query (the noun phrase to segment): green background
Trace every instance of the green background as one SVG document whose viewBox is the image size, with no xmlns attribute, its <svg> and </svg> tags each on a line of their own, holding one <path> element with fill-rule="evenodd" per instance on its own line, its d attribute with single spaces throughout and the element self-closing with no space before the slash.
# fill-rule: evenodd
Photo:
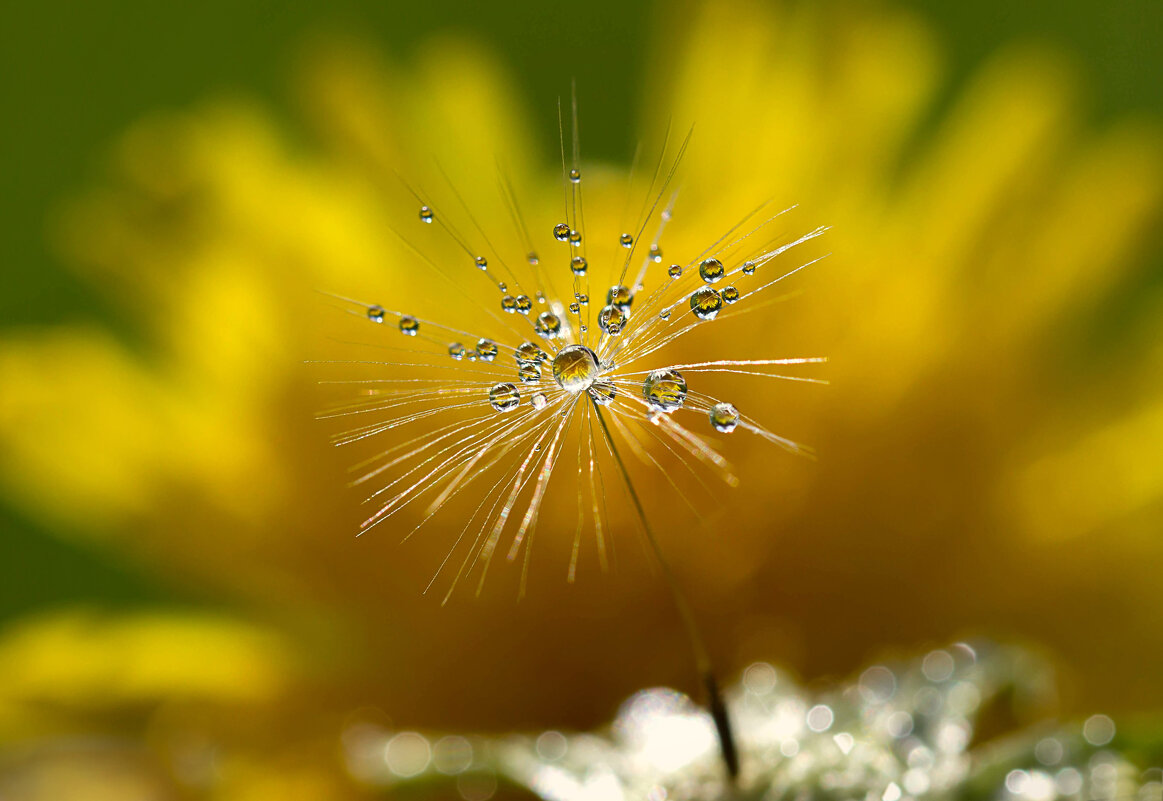
<svg viewBox="0 0 1163 801">
<path fill-rule="evenodd" d="M 640 0 L 595 0 L 567 4 L 522 0 L 498 4 L 483 2 L 234 2 L 227 0 L 159 3 L 147 0 L 111 3 L 49 1 L 0 4 L 0 241 L 3 257 L 0 329 L 45 325 L 64 320 L 91 319 L 121 329 L 115 310 L 98 294 L 63 269 L 46 245 L 45 220 L 54 203 L 98 179 L 103 156 L 120 132 L 147 111 L 179 108 L 227 92 L 261 99 L 293 125 L 288 83 L 300 46 L 317 34 L 354 34 L 381 46 L 391 57 L 406 58 L 415 44 L 441 32 L 468 35 L 500 54 L 518 80 L 529 109 L 545 125 L 544 139 L 556 137 L 552 108 L 570 76 L 576 78 L 584 100 L 585 87 L 602 87 L 605 102 L 586 105 L 588 157 L 625 161 L 633 148 L 634 105 L 652 30 L 666 10 Z M 1146 113 L 1163 119 L 1163 4 L 1158 0 L 1118 0 L 1094 3 L 1047 0 L 985 0 L 940 3 L 907 1 L 942 38 L 952 70 L 949 96 L 982 59 L 1004 43 L 1017 39 L 1048 42 L 1078 61 L 1093 121 L 1118 114 Z M 44 605 L 86 600 L 115 605 L 149 601 L 186 602 L 130 566 L 44 531 L 9 507 L 0 506 L 0 621 Z"/>
</svg>

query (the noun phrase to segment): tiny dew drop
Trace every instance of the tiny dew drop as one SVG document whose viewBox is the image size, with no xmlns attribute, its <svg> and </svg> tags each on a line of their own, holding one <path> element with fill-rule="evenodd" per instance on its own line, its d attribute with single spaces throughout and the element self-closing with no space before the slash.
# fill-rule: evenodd
<svg viewBox="0 0 1163 801">
<path fill-rule="evenodd" d="M 488 265 L 487 259 L 483 256 L 479 256 L 475 258 L 475 263 L 478 268 L 482 270 L 486 270 Z"/>
<path fill-rule="evenodd" d="M 715 430 L 725 433 L 729 433 L 737 427 L 739 420 L 739 413 L 734 405 L 726 402 L 720 402 L 711 407 L 709 414 L 709 419 L 712 426 Z"/>
<path fill-rule="evenodd" d="M 466 354 L 466 349 L 464 345 L 458 342 L 450 344 L 448 350 L 449 356 L 455 360 L 462 360 Z"/>
<path fill-rule="evenodd" d="M 492 362 L 496 357 L 498 352 L 498 348 L 496 344 L 490 340 L 481 338 L 477 343 L 475 350 L 476 355 L 481 361 L 488 362 Z"/>
<path fill-rule="evenodd" d="M 489 392 L 489 399 L 490 403 L 495 410 L 502 412 L 510 411 L 518 406 L 520 401 L 520 396 L 516 386 L 511 383 L 500 383 L 493 386 Z"/>
<path fill-rule="evenodd" d="M 627 315 L 619 306 L 607 305 L 599 312 L 598 321 L 600 327 L 602 331 L 611 336 L 617 336 L 621 331 L 627 319 Z"/>
<path fill-rule="evenodd" d="M 575 294 L 575 299 L 582 305 L 587 305 L 589 301 L 588 295 L 581 293 Z"/>
<path fill-rule="evenodd" d="M 587 262 L 585 258 L 579 255 L 580 256 L 574 256 L 571 260 L 571 269 L 574 274 L 580 276 L 585 274 L 587 270 Z"/>
<path fill-rule="evenodd" d="M 558 317 L 551 312 L 547 311 L 541 313 L 537 318 L 535 324 L 535 329 L 540 336 L 547 339 L 555 338 L 560 333 L 561 327 L 561 323 Z"/>
<path fill-rule="evenodd" d="M 542 410 L 547 406 L 548 402 L 546 395 L 542 392 L 539 392 L 532 395 L 530 402 L 533 408 L 537 410 Z"/>
<path fill-rule="evenodd" d="M 504 282 L 498 282 L 497 287 L 499 291 L 503 292 L 507 292 L 507 284 Z"/>
<path fill-rule="evenodd" d="M 752 275 L 756 272 L 757 266 L 755 262 L 751 261 L 748 261 L 743 264 L 742 269 L 743 274 L 748 275 Z"/>
<path fill-rule="evenodd" d="M 521 382 L 526 383 L 536 383 L 540 381 L 541 377 L 541 369 L 537 363 L 521 363 L 518 369 L 518 377 Z"/>
<path fill-rule="evenodd" d="M 418 333 L 420 325 L 416 318 L 409 315 L 403 315 L 399 321 L 399 329 L 405 336 L 414 336 Z"/>
<path fill-rule="evenodd" d="M 589 388 L 588 392 L 591 398 L 600 405 L 607 406 L 613 402 L 616 396 L 616 388 L 613 383 L 606 381 L 597 381 Z"/>
<path fill-rule="evenodd" d="M 516 303 L 517 311 L 523 314 L 528 314 L 531 310 L 533 306 L 532 300 L 526 295 L 521 294 L 516 297 Z"/>
<path fill-rule="evenodd" d="M 631 248 L 633 244 L 633 238 L 631 234 L 627 233 L 622 233 L 619 239 L 619 242 L 623 248 Z"/>
<path fill-rule="evenodd" d="M 717 291 L 710 287 L 704 286 L 695 291 L 690 298 L 690 307 L 694 315 L 701 320 L 712 320 L 723 306 L 723 299 Z"/>
<path fill-rule="evenodd" d="M 724 302 L 728 304 L 732 304 L 739 300 L 740 296 L 739 290 L 733 286 L 727 286 L 720 290 L 720 294 Z"/>
<path fill-rule="evenodd" d="M 668 413 L 674 411 L 682 407 L 687 394 L 687 385 L 681 373 L 671 368 L 665 368 L 650 372 L 644 381 L 643 388 L 643 396 L 653 411 Z"/>
<path fill-rule="evenodd" d="M 655 263 L 661 263 L 662 259 L 662 249 L 656 244 L 652 244 L 649 250 L 649 259 Z"/>
<path fill-rule="evenodd" d="M 579 170 L 575 168 L 569 171 L 569 180 L 574 183 L 579 183 L 581 179 L 581 174 Z"/>
<path fill-rule="evenodd" d="M 569 311 L 574 314 L 579 314 L 581 306 L 578 302 L 575 301 L 570 303 L 569 307 Z"/>
<path fill-rule="evenodd" d="M 381 323 L 384 321 L 385 311 L 382 306 L 377 305 L 373 305 L 367 308 L 367 316 L 370 321 L 377 323 Z"/>
<path fill-rule="evenodd" d="M 504 295 L 501 301 L 502 310 L 508 313 L 515 313 L 517 309 L 517 302 L 516 298 L 510 295 Z"/>
<path fill-rule="evenodd" d="M 571 230 L 568 239 L 571 244 L 575 245 L 580 244 L 582 240 L 582 236 L 580 231 L 576 230 Z"/>
<path fill-rule="evenodd" d="M 712 284 L 717 282 L 723 278 L 725 274 L 725 268 L 721 261 L 712 257 L 702 261 L 699 268 L 700 277 L 708 284 Z"/>
<path fill-rule="evenodd" d="M 629 313 L 632 303 L 632 295 L 627 287 L 621 285 L 617 285 L 610 288 L 607 293 L 607 304 L 617 307 L 625 313 Z"/>
<path fill-rule="evenodd" d="M 664 321 L 669 319 L 672 310 L 670 306 L 660 311 L 659 316 Z"/>
<path fill-rule="evenodd" d="M 531 251 L 527 254 L 526 258 L 529 265 L 534 266 L 539 265 L 539 258 L 536 252 Z"/>
<path fill-rule="evenodd" d="M 554 237 L 557 241 L 564 242 L 568 240 L 571 232 L 568 224 L 564 223 L 560 223 L 554 226 L 553 233 Z"/>
<path fill-rule="evenodd" d="M 515 358 L 518 364 L 530 363 L 535 364 L 541 362 L 547 361 L 548 358 L 545 352 L 536 344 L 532 342 L 526 341 L 515 350 Z"/>
<path fill-rule="evenodd" d="M 420 209 L 419 216 L 424 223 L 431 224 L 434 219 L 434 212 L 428 205 L 422 205 Z"/>
<path fill-rule="evenodd" d="M 683 270 L 682 266 L 678 264 L 673 264 L 667 269 L 668 276 L 672 279 L 677 279 L 681 277 Z"/>
</svg>

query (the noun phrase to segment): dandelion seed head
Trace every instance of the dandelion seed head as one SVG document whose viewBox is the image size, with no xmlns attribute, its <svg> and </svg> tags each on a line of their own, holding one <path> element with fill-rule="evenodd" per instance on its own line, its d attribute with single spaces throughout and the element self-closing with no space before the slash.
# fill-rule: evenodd
<svg viewBox="0 0 1163 801">
<path fill-rule="evenodd" d="M 774 224 L 783 212 L 765 205 L 743 210 L 729 227 L 682 236 L 672 264 L 661 266 L 666 238 L 680 226 L 675 178 L 690 137 L 664 142 L 645 190 L 634 186 L 624 219 L 610 212 L 613 182 L 603 170 L 584 184 L 589 202 L 584 204 L 577 141 L 567 141 L 563 123 L 561 184 L 565 210 L 534 208 L 536 225 L 525 220 L 531 204 L 503 174 L 499 181 L 500 199 L 512 219 L 512 232 L 497 231 L 494 217 L 477 215 L 478 185 L 464 191 L 446 174 L 446 187 L 421 187 L 397 176 L 420 209 L 420 222 L 395 232 L 410 258 L 431 268 L 434 283 L 399 285 L 384 305 L 359 303 L 358 314 L 378 324 L 390 318 L 406 337 L 367 343 L 373 356 L 354 363 L 369 374 L 355 381 L 359 393 L 327 415 L 351 423 L 334 441 L 342 446 L 364 443 L 371 455 L 359 462 L 353 484 L 366 490 L 365 531 L 387 522 L 417 530 L 448 508 L 464 515 L 443 530 L 457 532 L 432 580 L 444 575 L 448 594 L 469 575 L 479 591 L 496 553 L 521 565 L 522 587 L 547 497 L 571 496 L 561 485 L 573 482 L 576 526 L 568 577 L 576 574 L 584 532 L 593 532 L 599 566 L 608 565 L 608 539 L 626 505 L 607 502 L 608 493 L 633 492 L 625 463 L 636 463 L 680 492 L 685 481 L 708 489 L 708 476 L 737 485 L 725 457 L 705 435 L 744 430 L 793 453 L 806 449 L 740 414 L 730 400 L 712 396 L 716 375 L 813 381 L 792 372 L 823 360 L 814 358 L 674 360 L 685 337 L 703 323 L 763 307 L 745 302 L 803 268 L 792 249 L 825 229 L 790 238 Z M 749 280 L 757 265 L 775 263 L 766 284 Z M 417 306 L 398 308 L 396 297 L 410 298 Z M 606 302 L 589 304 L 592 291 Z M 735 283 L 716 288 L 729 275 Z M 671 313 L 689 307 L 693 315 Z"/>
</svg>

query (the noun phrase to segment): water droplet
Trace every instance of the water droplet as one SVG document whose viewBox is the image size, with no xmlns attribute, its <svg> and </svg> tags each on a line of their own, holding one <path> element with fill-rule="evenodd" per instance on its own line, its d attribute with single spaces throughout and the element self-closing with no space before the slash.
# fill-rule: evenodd
<svg viewBox="0 0 1163 801">
<path fill-rule="evenodd" d="M 581 179 L 581 174 L 579 170 L 575 168 L 569 171 L 569 180 L 574 183 L 579 183 Z"/>
<path fill-rule="evenodd" d="M 553 234 L 556 240 L 563 242 L 568 240 L 571 232 L 568 224 L 564 223 L 560 223 L 555 225 L 553 230 Z"/>
<path fill-rule="evenodd" d="M 677 264 L 672 264 L 668 269 L 667 273 L 670 278 L 674 279 L 678 279 L 682 275 L 683 269 L 681 265 Z"/>
<path fill-rule="evenodd" d="M 417 319 L 409 315 L 403 315 L 399 321 L 399 329 L 405 336 L 414 336 L 418 333 L 420 325 Z"/>
<path fill-rule="evenodd" d="M 580 276 L 585 274 L 587 270 L 587 262 L 585 258 L 579 255 L 580 256 L 574 256 L 571 260 L 571 269 L 574 274 Z"/>
<path fill-rule="evenodd" d="M 732 304 L 739 300 L 740 296 L 739 290 L 733 286 L 727 286 L 720 290 L 720 295 L 723 301 L 728 304 Z"/>
<path fill-rule="evenodd" d="M 587 389 L 593 384 L 600 371 L 597 358 L 593 351 L 583 345 L 571 345 L 564 348 L 554 357 L 552 367 L 554 379 L 562 389 L 575 394 Z"/>
<path fill-rule="evenodd" d="M 488 264 L 486 258 L 482 256 L 478 256 L 475 260 L 476 266 L 483 271 L 487 269 Z"/>
<path fill-rule="evenodd" d="M 720 402 L 711 407 L 709 414 L 709 419 L 713 428 L 720 432 L 729 433 L 737 427 L 739 420 L 739 414 L 735 406 L 726 402 Z"/>
<path fill-rule="evenodd" d="M 527 314 L 532 310 L 533 304 L 532 300 L 526 295 L 521 294 L 516 297 L 516 303 L 517 311 L 523 314 Z"/>
<path fill-rule="evenodd" d="M 569 307 L 569 311 L 574 314 L 579 314 L 581 309 L 580 303 L 575 301 L 570 303 Z"/>
<path fill-rule="evenodd" d="M 502 310 L 508 313 L 515 313 L 517 309 L 517 303 L 516 298 L 510 295 L 505 295 L 501 301 Z"/>
<path fill-rule="evenodd" d="M 610 288 L 607 293 L 607 304 L 617 307 L 622 311 L 627 314 L 629 313 L 633 299 L 629 289 L 625 286 L 617 285 Z"/>
<path fill-rule="evenodd" d="M 498 282 L 497 287 L 499 291 L 503 292 L 507 292 L 507 284 L 504 282 Z"/>
<path fill-rule="evenodd" d="M 463 344 L 457 342 L 449 345 L 448 352 L 450 357 L 456 360 L 462 360 L 466 354 L 466 349 Z"/>
<path fill-rule="evenodd" d="M 498 348 L 496 344 L 490 340 L 481 338 L 477 343 L 475 350 L 476 355 L 481 361 L 488 362 L 492 362 L 496 357 L 498 352 Z"/>
<path fill-rule="evenodd" d="M 575 299 L 582 305 L 587 305 L 589 301 L 588 295 L 581 293 L 575 293 Z"/>
<path fill-rule="evenodd" d="M 619 239 L 619 242 L 623 248 L 631 248 L 633 244 L 633 238 L 631 234 L 627 233 L 622 233 Z"/>
<path fill-rule="evenodd" d="M 568 238 L 570 243 L 574 245 L 580 244 L 582 240 L 582 236 L 580 231 L 576 230 L 571 230 Z"/>
<path fill-rule="evenodd" d="M 428 205 L 422 205 L 420 209 L 419 216 L 424 223 L 431 224 L 434 219 L 434 212 Z"/>
<path fill-rule="evenodd" d="M 755 262 L 751 261 L 748 261 L 743 264 L 742 269 L 743 274 L 748 275 L 752 275 L 756 272 L 757 266 Z"/>
<path fill-rule="evenodd" d="M 695 291 L 690 298 L 690 307 L 695 316 L 702 320 L 712 320 L 723 306 L 723 299 L 717 291 L 710 287 L 704 286 Z"/>
<path fill-rule="evenodd" d="M 542 291 L 538 290 L 535 294 L 536 299 L 539 303 L 544 304 L 547 302 L 545 294 Z"/>
<path fill-rule="evenodd" d="M 670 368 L 665 368 L 650 372 L 643 383 L 643 395 L 652 409 L 659 412 L 670 412 L 681 408 L 687 394 L 687 386 L 684 378 L 678 371 Z"/>
<path fill-rule="evenodd" d="M 519 364 L 544 362 L 548 360 L 548 356 L 536 343 L 532 342 L 526 341 L 515 350 L 515 359 Z"/>
<path fill-rule="evenodd" d="M 541 410 L 547 406 L 548 402 L 546 395 L 542 392 L 539 392 L 532 395 L 530 402 L 534 409 Z"/>
<path fill-rule="evenodd" d="M 540 366 L 536 363 L 521 363 L 518 369 L 518 376 L 519 380 L 525 383 L 536 383 L 540 381 L 541 377 L 541 371 Z"/>
<path fill-rule="evenodd" d="M 652 244 L 649 250 L 649 259 L 655 263 L 661 263 L 662 257 L 662 249 L 656 244 Z"/>
<path fill-rule="evenodd" d="M 668 320 L 671 315 L 672 307 L 667 307 L 660 311 L 659 315 L 660 319 L 664 320 Z"/>
<path fill-rule="evenodd" d="M 368 319 L 376 323 L 381 323 L 384 321 L 385 311 L 380 305 L 373 305 L 367 308 L 367 315 Z"/>
<path fill-rule="evenodd" d="M 702 261 L 699 268 L 700 277 L 706 282 L 710 284 L 716 283 L 724 277 L 726 271 L 722 262 L 717 259 L 712 257 Z"/>
<path fill-rule="evenodd" d="M 531 251 L 527 254 L 526 258 L 529 265 L 534 266 L 539 265 L 539 258 L 536 252 Z"/>
<path fill-rule="evenodd" d="M 492 387 L 489 392 L 489 397 L 490 403 L 495 410 L 502 412 L 509 411 L 517 407 L 520 401 L 520 397 L 519 392 L 514 384 L 510 383 L 499 383 Z"/>
<path fill-rule="evenodd" d="M 616 388 L 613 383 L 606 381 L 595 381 L 588 390 L 589 395 L 600 405 L 607 406 L 613 402 L 616 396 Z"/>
<path fill-rule="evenodd" d="M 541 313 L 537 318 L 535 324 L 535 329 L 539 335 L 547 339 L 555 338 L 560 333 L 561 327 L 561 323 L 558 317 L 551 312 L 547 311 Z"/>
<path fill-rule="evenodd" d="M 619 334 L 627 319 L 627 315 L 620 307 L 612 305 L 607 305 L 599 312 L 598 319 L 600 328 L 607 334 L 611 336 L 615 336 Z"/>
</svg>

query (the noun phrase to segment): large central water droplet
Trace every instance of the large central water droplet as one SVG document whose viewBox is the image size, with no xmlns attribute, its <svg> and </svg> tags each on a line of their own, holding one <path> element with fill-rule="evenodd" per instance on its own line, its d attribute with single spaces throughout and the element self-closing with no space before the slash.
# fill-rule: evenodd
<svg viewBox="0 0 1163 801">
<path fill-rule="evenodd" d="M 561 388 L 572 393 L 579 393 L 589 388 L 599 375 L 600 370 L 597 358 L 593 351 L 583 345 L 571 345 L 562 349 L 553 359 L 552 368 L 554 379 Z"/>
</svg>

